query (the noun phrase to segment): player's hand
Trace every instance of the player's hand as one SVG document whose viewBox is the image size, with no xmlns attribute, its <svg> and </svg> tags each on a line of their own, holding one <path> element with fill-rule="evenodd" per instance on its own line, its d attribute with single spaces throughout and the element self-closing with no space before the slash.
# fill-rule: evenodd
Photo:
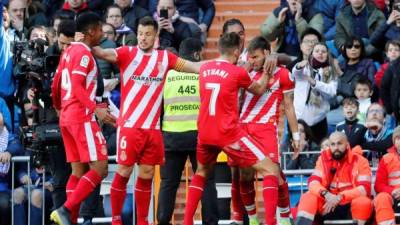
<svg viewBox="0 0 400 225">
<path fill-rule="evenodd" d="M 97 118 L 102 122 L 113 126 L 115 127 L 116 123 L 116 119 L 109 111 L 108 107 L 106 103 L 102 103 L 97 105 L 95 113 Z"/>
<path fill-rule="evenodd" d="M 75 32 L 74 41 L 76 42 L 80 42 L 84 40 L 85 36 L 83 33 L 79 32 Z"/>
<path fill-rule="evenodd" d="M 281 25 L 285 20 L 286 18 L 286 12 L 290 9 L 287 7 L 283 7 L 285 8 L 282 8 L 278 15 L 278 20 Z"/>
<path fill-rule="evenodd" d="M 268 75 L 272 75 L 278 63 L 278 55 L 274 54 L 272 54 L 267 57 L 266 58 L 264 64 L 264 73 L 265 71 Z"/>
</svg>

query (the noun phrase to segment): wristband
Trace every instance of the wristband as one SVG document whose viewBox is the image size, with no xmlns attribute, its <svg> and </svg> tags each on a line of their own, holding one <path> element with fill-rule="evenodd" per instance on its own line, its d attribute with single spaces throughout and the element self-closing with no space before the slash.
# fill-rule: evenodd
<svg viewBox="0 0 400 225">
<path fill-rule="evenodd" d="M 300 139 L 300 133 L 298 132 L 293 132 L 292 135 L 292 139 L 296 141 L 299 141 Z"/>
</svg>

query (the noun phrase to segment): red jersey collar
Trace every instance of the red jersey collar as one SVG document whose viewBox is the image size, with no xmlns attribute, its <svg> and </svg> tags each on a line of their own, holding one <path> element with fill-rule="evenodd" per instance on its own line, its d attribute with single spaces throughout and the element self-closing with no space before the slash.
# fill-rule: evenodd
<svg viewBox="0 0 400 225">
<path fill-rule="evenodd" d="M 85 47 L 88 51 L 91 51 L 91 48 L 84 43 L 82 42 L 71 42 L 71 44 L 77 45 L 81 45 Z"/>
</svg>

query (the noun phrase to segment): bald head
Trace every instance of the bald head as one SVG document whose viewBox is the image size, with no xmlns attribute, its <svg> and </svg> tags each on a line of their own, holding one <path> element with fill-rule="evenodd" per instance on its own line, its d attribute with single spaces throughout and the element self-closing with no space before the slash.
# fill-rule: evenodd
<svg viewBox="0 0 400 225">
<path fill-rule="evenodd" d="M 347 152 L 347 149 L 349 145 L 347 137 L 345 134 L 346 133 L 339 132 L 335 132 L 331 134 L 329 138 L 330 145 L 330 149 L 332 154 L 332 157 L 336 160 L 340 160 L 344 158 Z"/>
</svg>

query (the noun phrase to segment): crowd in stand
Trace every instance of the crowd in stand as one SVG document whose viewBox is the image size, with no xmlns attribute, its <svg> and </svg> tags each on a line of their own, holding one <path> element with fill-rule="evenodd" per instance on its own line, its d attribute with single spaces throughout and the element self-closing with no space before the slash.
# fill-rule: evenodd
<svg viewBox="0 0 400 225">
<path fill-rule="evenodd" d="M 260 35 L 267 40 L 275 43 L 275 51 L 279 63 L 288 69 L 294 82 L 293 101 L 300 137 L 299 151 L 282 155 L 281 167 L 285 169 L 316 169 L 309 185 L 310 190 L 303 199 L 314 199 L 316 208 L 311 208 L 300 201 L 298 224 L 308 224 L 318 212 L 325 215 L 330 213 L 321 211 L 322 197 L 332 204 L 332 210 L 344 202 L 348 203 L 358 198 L 371 195 L 371 181 L 363 182 L 371 171 L 365 168 L 363 159 L 357 161 L 365 174 L 350 178 L 354 189 L 363 185 L 364 191 L 348 193 L 347 187 L 329 187 L 341 168 L 335 167 L 335 172 L 323 170 L 323 163 L 336 157 L 328 151 L 344 144 L 350 156 L 358 159 L 360 154 L 370 160 L 381 159 L 374 188 L 378 194 L 375 202 L 376 218 L 379 224 L 391 224 L 393 220 L 391 212 L 392 196 L 397 203 L 400 198 L 397 180 L 400 172 L 400 161 L 395 157 L 400 148 L 400 131 L 395 128 L 400 118 L 400 0 L 281 0 L 280 4 L 260 26 Z M 14 194 L 14 224 L 23 225 L 30 218 L 31 224 L 41 224 L 42 202 L 54 208 L 60 207 L 66 199 L 65 186 L 71 170 L 65 160 L 62 147 L 55 145 L 49 157 L 49 169 L 45 171 L 43 165 L 37 165 L 29 176 L 25 164 L 17 164 L 15 180 L 11 180 L 10 160 L 12 156 L 31 155 L 32 151 L 26 150 L 30 145 L 25 138 L 19 139 L 27 130 L 19 128 L 58 123 L 57 112 L 52 107 L 50 95 L 43 92 L 51 86 L 42 82 L 40 88 L 34 84 L 37 80 L 27 75 L 26 69 L 16 55 L 21 42 L 40 40 L 46 42 L 45 55 L 58 57 L 75 38 L 75 20 L 82 13 L 92 11 L 103 18 L 102 30 L 104 35 L 100 43 L 101 48 L 112 48 L 137 45 L 138 22 L 142 17 L 151 16 L 158 23 L 159 31 L 155 47 L 181 54 L 181 45 L 185 39 L 195 38 L 204 44 L 215 13 L 213 0 L 114 0 L 1 0 L 2 12 L 0 37 L 0 224 L 11 224 L 11 192 Z M 120 83 L 118 66 L 98 57 L 96 61 L 100 72 L 96 94 L 98 101 L 108 101 L 115 109 L 120 107 Z M 80 214 L 84 219 L 84 224 L 90 224 L 93 217 L 104 215 L 99 198 L 100 187 L 97 188 L 82 206 Z M 223 33 L 237 32 L 241 39 L 241 55 L 238 64 L 244 65 L 248 59 L 245 43 L 246 28 L 239 20 L 231 19 L 224 24 Z M 109 155 L 116 155 L 116 128 L 108 124 L 102 124 L 102 130 L 106 140 Z M 292 134 L 286 131 L 280 145 L 280 152 L 293 152 Z M 124 224 L 131 224 L 132 206 L 128 197 L 124 205 L 123 216 Z M 369 219 L 370 213 L 363 214 L 353 210 L 353 202 L 350 211 L 361 224 Z M 373 204 L 363 198 L 356 203 L 364 206 Z M 324 151 L 326 156 L 316 154 L 303 154 L 309 151 Z M 27 207 L 30 207 L 31 217 L 27 219 Z M 11 182 L 15 182 L 17 189 L 11 190 Z M 41 189 L 44 185 L 46 192 L 43 199 Z M 31 206 L 26 206 L 27 198 L 31 198 Z M 44 182 L 40 174 L 48 173 Z M 109 208 L 109 203 L 104 200 L 105 208 Z M 199 60 L 192 57 L 186 57 L 191 61 Z M 55 69 L 46 72 L 53 75 Z M 171 219 L 167 214 L 165 221 Z M 285 121 L 285 130 L 289 130 Z M 31 184 L 29 193 L 27 184 Z M 342 132 L 344 136 L 333 131 Z M 214 216 L 218 213 L 208 212 Z M 359 153 L 360 148 L 365 152 Z"/>
</svg>

